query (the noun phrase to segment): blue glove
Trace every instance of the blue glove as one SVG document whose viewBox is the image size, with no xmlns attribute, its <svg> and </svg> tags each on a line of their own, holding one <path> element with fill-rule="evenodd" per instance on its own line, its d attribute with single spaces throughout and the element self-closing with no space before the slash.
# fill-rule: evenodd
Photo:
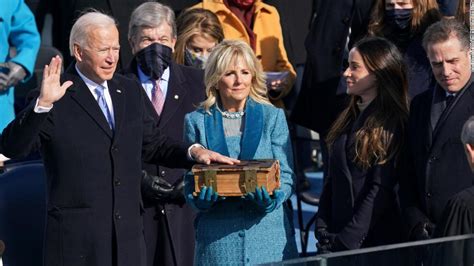
<svg viewBox="0 0 474 266">
<path fill-rule="evenodd" d="M 201 210 L 206 210 L 212 207 L 214 203 L 218 200 L 219 197 L 217 192 L 214 192 L 212 187 L 209 187 L 203 186 L 198 197 L 195 197 L 191 194 L 188 195 L 188 199 L 192 200 L 197 208 Z"/>
<path fill-rule="evenodd" d="M 266 213 L 268 213 L 274 210 L 277 206 L 277 202 L 281 200 L 283 198 L 284 194 L 281 190 L 275 189 L 273 193 L 273 197 L 270 197 L 265 186 L 260 187 L 262 188 L 256 188 L 255 192 L 246 193 L 245 198 L 252 201 L 261 209 Z"/>
</svg>

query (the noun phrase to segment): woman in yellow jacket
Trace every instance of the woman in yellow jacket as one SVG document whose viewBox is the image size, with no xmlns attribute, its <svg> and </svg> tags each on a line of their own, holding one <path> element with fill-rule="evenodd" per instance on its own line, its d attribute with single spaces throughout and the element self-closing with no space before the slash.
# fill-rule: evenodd
<svg viewBox="0 0 474 266">
<path fill-rule="evenodd" d="M 202 8 L 207 9 L 216 14 L 223 27 L 225 39 L 233 39 L 245 41 L 251 46 L 266 72 L 289 72 L 284 80 L 277 77 L 269 77 L 269 79 L 275 81 L 268 85 L 269 89 L 268 95 L 273 104 L 279 107 L 283 107 L 282 98 L 289 93 L 296 77 L 296 73 L 289 61 L 287 55 L 284 45 L 279 15 L 275 7 L 269 5 L 264 3 L 260 0 L 204 0 L 191 8 Z"/>
</svg>

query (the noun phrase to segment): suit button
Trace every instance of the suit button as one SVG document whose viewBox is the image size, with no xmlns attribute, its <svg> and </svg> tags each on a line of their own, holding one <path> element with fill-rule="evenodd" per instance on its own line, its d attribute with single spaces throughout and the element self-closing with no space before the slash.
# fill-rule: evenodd
<svg viewBox="0 0 474 266">
<path fill-rule="evenodd" d="M 121 183 L 120 179 L 115 179 L 114 182 L 115 187 L 116 186 L 120 186 L 121 184 Z"/>
<path fill-rule="evenodd" d="M 431 198 L 432 195 L 429 191 L 427 194 L 426 192 L 426 197 L 429 198 Z"/>
<path fill-rule="evenodd" d="M 160 177 L 165 177 L 166 173 L 165 169 L 164 171 L 163 169 L 160 174 L 162 176 Z"/>
<path fill-rule="evenodd" d="M 117 152 L 118 151 L 118 147 L 114 145 L 113 147 L 112 145 L 112 150 L 113 152 Z"/>
<path fill-rule="evenodd" d="M 243 231 L 241 231 L 238 233 L 239 237 L 244 237 L 245 236 L 245 232 Z"/>
<path fill-rule="evenodd" d="M 346 16 L 347 17 L 344 17 L 343 21 L 346 25 L 347 24 L 350 22 L 350 18 Z"/>
<path fill-rule="evenodd" d="M 121 218 L 121 216 L 119 212 L 117 210 L 115 213 L 115 218 L 118 220 L 122 219 Z"/>
</svg>

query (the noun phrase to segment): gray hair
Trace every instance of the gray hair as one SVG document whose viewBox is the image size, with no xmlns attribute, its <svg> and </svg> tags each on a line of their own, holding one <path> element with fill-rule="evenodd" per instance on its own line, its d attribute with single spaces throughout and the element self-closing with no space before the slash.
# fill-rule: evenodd
<svg viewBox="0 0 474 266">
<path fill-rule="evenodd" d="M 469 50 L 470 46 L 469 29 L 461 22 L 456 19 L 443 19 L 435 23 L 428 27 L 423 36 L 422 45 L 426 52 L 429 46 L 437 43 L 441 43 L 447 41 L 451 37 L 456 37 L 459 41 L 463 50 Z"/>
<path fill-rule="evenodd" d="M 172 29 L 172 37 L 176 38 L 177 34 L 174 11 L 169 7 L 160 3 L 156 2 L 145 2 L 139 6 L 132 12 L 129 24 L 128 31 L 128 39 L 131 40 L 137 35 L 139 30 L 143 28 L 154 28 L 160 26 L 164 22 L 168 23 Z"/>
<path fill-rule="evenodd" d="M 469 144 L 472 146 L 474 146 L 474 116 L 471 116 L 465 123 L 462 130 L 461 135 L 461 140 L 463 143 L 464 144 Z"/>
<path fill-rule="evenodd" d="M 113 17 L 100 12 L 96 10 L 92 10 L 85 13 L 78 18 L 74 24 L 71 30 L 69 41 L 69 48 L 71 56 L 74 56 L 74 44 L 79 44 L 79 46 L 83 47 L 87 44 L 88 40 L 87 35 L 91 28 L 105 28 L 111 26 L 111 25 L 116 26 L 116 23 Z"/>
</svg>

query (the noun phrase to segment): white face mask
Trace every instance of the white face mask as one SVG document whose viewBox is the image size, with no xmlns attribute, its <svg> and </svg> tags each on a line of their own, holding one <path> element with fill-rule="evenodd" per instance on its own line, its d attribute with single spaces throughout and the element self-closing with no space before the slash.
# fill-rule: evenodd
<svg viewBox="0 0 474 266">
<path fill-rule="evenodd" d="M 185 60 L 184 64 L 188 66 L 196 67 L 197 68 L 204 69 L 206 63 L 209 57 L 210 56 L 206 55 L 197 54 L 186 48 L 185 53 Z"/>
</svg>

